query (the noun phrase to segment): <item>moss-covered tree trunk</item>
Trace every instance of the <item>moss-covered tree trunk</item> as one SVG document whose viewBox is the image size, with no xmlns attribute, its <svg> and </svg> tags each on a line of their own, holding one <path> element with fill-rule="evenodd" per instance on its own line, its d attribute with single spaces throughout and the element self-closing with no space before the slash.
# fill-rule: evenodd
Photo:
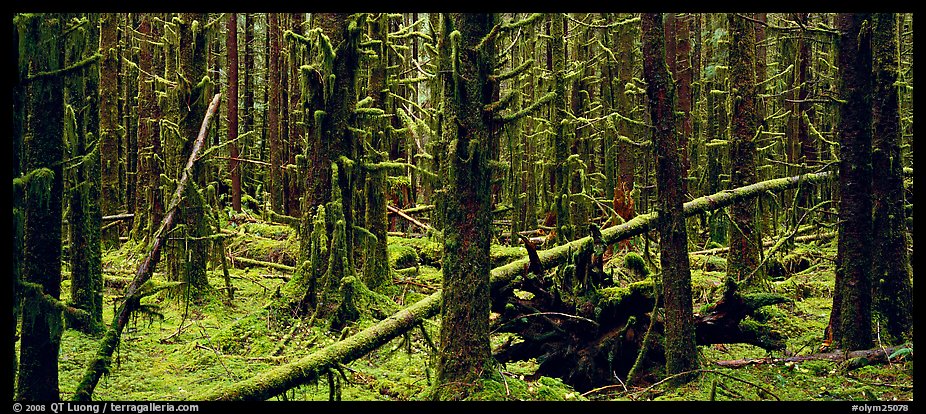
<svg viewBox="0 0 926 414">
<path fill-rule="evenodd" d="M 139 116 L 137 108 L 139 88 L 138 80 L 141 75 L 138 71 L 138 66 L 134 64 L 122 64 L 121 91 L 123 97 L 122 114 L 120 121 L 123 134 L 121 157 L 124 161 L 121 175 L 124 206 L 120 212 L 135 213 L 137 190 L 138 133 L 137 129 Z M 121 59 L 130 62 L 138 62 L 137 33 L 135 29 L 138 24 L 139 13 L 125 13 L 120 21 L 122 25 L 121 47 L 122 55 Z M 121 223 L 115 227 L 119 229 L 127 228 L 126 234 L 130 233 L 131 227 Z"/>
<path fill-rule="evenodd" d="M 267 69 L 269 93 L 267 111 L 267 142 L 269 146 L 269 181 L 267 186 L 270 199 L 270 208 L 277 213 L 284 213 L 282 166 L 282 140 L 280 134 L 280 117 L 281 101 L 280 34 L 279 13 L 269 13 L 267 16 L 269 21 L 267 27 L 269 39 L 269 46 L 268 55 L 269 65 Z"/>
<path fill-rule="evenodd" d="M 52 74 L 36 78 L 30 83 L 27 98 L 28 132 L 25 137 L 24 161 L 26 170 L 31 176 L 25 190 L 25 206 L 23 280 L 40 286 L 44 293 L 56 299 L 60 297 L 61 273 L 61 232 L 63 177 L 62 161 L 64 145 L 62 137 L 63 119 L 63 83 L 60 75 Z M 44 299 L 35 294 L 27 294 L 22 299 L 22 316 L 19 373 L 15 399 L 27 401 L 53 401 L 59 399 L 58 362 L 60 339 L 63 328 L 60 311 L 48 305 Z M 29 67 L 28 73 L 32 76 L 61 69 L 62 50 L 59 41 L 63 20 L 60 15 L 17 15 L 21 49 L 24 55 L 21 62 Z"/>
<path fill-rule="evenodd" d="M 155 76 L 162 67 L 163 59 L 155 44 L 161 41 L 160 23 L 154 21 L 154 15 L 142 12 L 138 28 L 139 40 L 138 124 L 137 182 L 138 194 L 136 201 L 133 232 L 135 240 L 148 240 L 152 236 L 163 215 L 163 206 L 160 182 L 160 176 L 162 172 L 161 129 L 162 109 L 158 102 L 158 95 L 162 88 L 158 85 L 162 82 Z"/>
<path fill-rule="evenodd" d="M 681 165 L 681 182 L 683 195 L 688 193 L 688 175 L 690 164 L 688 153 L 689 149 L 688 143 L 692 133 L 692 84 L 693 80 L 691 62 L 690 17 L 685 15 L 678 15 L 666 21 L 666 43 L 674 42 L 671 55 L 668 45 L 666 58 L 673 76 L 677 81 L 675 86 L 678 96 L 676 109 L 681 112 L 678 124 L 679 154 Z M 670 25 L 674 26 L 670 33 Z"/>
<path fill-rule="evenodd" d="M 839 213 L 835 287 L 827 337 L 831 337 L 835 346 L 848 350 L 869 349 L 872 344 L 871 308 L 872 234 L 872 191 L 871 137 L 872 103 L 871 22 L 869 14 L 839 13 L 836 18 L 836 28 L 840 32 L 837 65 L 840 69 L 839 99 L 843 102 L 839 106 Z"/>
<path fill-rule="evenodd" d="M 330 74 L 325 81 L 327 99 L 320 126 L 324 154 L 319 156 L 317 169 L 322 171 L 323 175 L 315 175 L 321 179 L 314 183 L 313 200 L 327 202 L 331 200 L 330 164 L 336 161 L 341 165 L 337 183 L 341 188 L 342 196 L 342 209 L 346 226 L 346 244 L 349 252 L 353 255 L 354 237 L 353 199 L 356 187 L 352 175 L 353 167 L 339 157 L 344 157 L 355 162 L 358 148 L 350 128 L 353 124 L 356 101 L 356 89 L 355 80 L 359 63 L 359 54 L 358 49 L 360 30 L 356 21 L 347 14 L 330 14 L 320 13 L 312 16 L 316 19 L 316 24 L 329 39 L 334 53 Z M 325 196 L 319 197 L 319 189 L 325 190 Z M 319 170 L 312 173 L 318 174 Z"/>
<path fill-rule="evenodd" d="M 67 190 L 68 198 L 69 258 L 71 269 L 70 304 L 89 313 L 89 320 L 74 318 L 65 319 L 68 327 L 90 333 L 101 326 L 103 285 L 100 238 L 101 224 L 100 201 L 100 154 L 96 139 L 99 135 L 98 100 L 99 68 L 88 64 L 64 79 L 67 105 L 64 118 L 64 137 L 66 146 L 70 148 L 70 156 L 79 160 L 74 166 L 69 176 L 70 186 Z M 88 15 L 84 28 L 73 31 L 65 38 L 65 66 L 72 66 L 92 56 L 99 48 L 99 26 L 92 23 L 98 21 L 98 15 Z"/>
<path fill-rule="evenodd" d="M 391 282 L 387 250 L 387 236 L 388 224 L 386 210 L 386 170 L 382 168 L 375 168 L 367 172 L 364 189 L 365 201 L 365 226 L 376 239 L 368 237 L 364 240 L 363 281 L 369 288 L 375 290 Z M 388 14 L 382 13 L 370 22 L 370 38 L 380 42 L 376 50 L 377 59 L 371 70 L 368 82 L 368 96 L 373 98 L 372 106 L 383 110 L 388 114 L 394 113 L 390 91 L 387 85 L 387 67 L 389 62 L 387 38 L 388 28 Z M 391 127 L 384 117 L 373 115 L 377 117 L 370 123 L 374 126 L 370 131 L 370 147 L 367 152 L 367 163 L 373 164 L 385 161 L 385 143 L 390 141 Z"/>
<path fill-rule="evenodd" d="M 303 45 L 298 42 L 291 42 L 289 46 L 288 84 L 288 100 L 287 104 L 289 115 L 287 141 L 287 153 L 286 164 L 291 165 L 297 165 L 296 157 L 303 153 L 304 131 L 304 112 L 301 105 L 300 67 L 304 64 L 303 59 Z M 293 168 L 286 168 L 284 172 L 286 187 L 285 197 L 286 201 L 286 213 L 292 216 L 301 216 L 300 200 L 303 192 L 303 178 Z M 301 35 L 303 30 L 304 13 L 291 13 L 290 18 L 290 28 L 293 33 Z"/>
<path fill-rule="evenodd" d="M 204 13 L 182 13 L 178 22 L 179 46 L 177 50 L 178 85 L 177 98 L 179 107 L 177 111 L 180 137 L 173 144 L 180 146 L 171 171 L 178 178 L 198 136 L 201 120 L 205 117 L 207 93 L 211 83 L 206 74 L 206 60 L 207 46 L 205 28 L 208 16 Z M 209 288 L 206 270 L 210 241 L 204 238 L 209 235 L 205 202 L 198 192 L 198 187 L 205 187 L 202 165 L 198 164 L 192 168 L 192 178 L 186 187 L 176 220 L 184 229 L 177 233 L 178 240 L 174 240 L 168 276 L 170 280 L 186 282 L 176 293 L 184 292 L 183 297 L 189 300 L 199 301 Z"/>
<path fill-rule="evenodd" d="M 243 49 L 244 57 L 243 74 L 242 72 L 244 105 L 243 112 L 243 131 L 248 135 L 243 135 L 240 139 L 242 152 L 241 156 L 245 158 L 252 158 L 253 149 L 257 134 L 255 122 L 254 92 L 257 87 L 256 77 L 254 72 L 255 68 L 254 57 L 254 18 L 251 13 L 244 13 L 244 24 L 245 28 Z M 247 195 L 251 187 L 248 183 L 252 181 L 252 166 L 249 162 L 237 165 L 240 172 L 242 192 Z"/>
<path fill-rule="evenodd" d="M 99 67 L 100 75 L 99 95 L 100 145 L 102 179 L 101 206 L 102 215 L 112 215 L 121 211 L 123 195 L 120 187 L 119 174 L 120 159 L 119 154 L 119 144 L 121 139 L 118 100 L 120 93 L 118 87 L 120 52 L 118 42 L 118 31 L 119 15 L 114 13 L 103 13 L 100 17 L 100 52 L 103 56 Z M 110 248 L 118 244 L 118 229 L 115 225 L 102 232 L 102 237 L 104 248 Z"/>
<path fill-rule="evenodd" d="M 812 61 L 810 39 L 805 38 L 806 34 L 802 30 L 798 35 L 798 39 L 795 84 L 797 88 L 795 92 L 797 101 L 792 108 L 795 126 L 796 143 L 800 148 L 796 160 L 788 161 L 800 164 L 804 164 L 808 167 L 800 171 L 793 171 L 793 173 L 804 173 L 813 168 L 818 158 L 817 154 L 816 141 L 809 133 L 809 121 L 814 118 L 815 112 L 814 105 L 807 101 L 810 97 L 810 85 L 812 81 L 810 68 Z M 814 203 L 814 187 L 810 185 L 802 190 L 798 197 L 798 206 L 804 209 L 809 209 Z M 809 24 L 809 13 L 795 13 L 795 19 L 805 26 Z"/>
<path fill-rule="evenodd" d="M 239 167 L 240 163 L 238 159 L 239 153 L 237 140 L 238 136 L 238 52 L 237 31 L 238 21 L 236 13 L 229 13 L 227 24 L 226 44 L 228 75 L 227 105 L 229 154 L 230 158 L 228 166 L 231 182 L 231 192 L 232 208 L 237 212 L 241 212 L 241 171 Z"/>
<path fill-rule="evenodd" d="M 494 68 L 495 60 L 494 38 L 483 41 L 495 23 L 495 15 L 467 13 L 442 16 L 441 42 L 445 47 L 440 49 L 442 70 L 443 140 L 449 143 L 448 154 L 449 171 L 446 204 L 444 212 L 443 300 L 441 310 L 441 327 L 437 381 L 434 395 L 435 399 L 448 400 L 465 398 L 476 380 L 491 373 L 485 371 L 491 357 L 489 345 L 489 250 L 491 239 L 491 214 L 489 153 L 491 136 L 483 107 L 490 103 L 492 90 L 488 77 Z"/>
<path fill-rule="evenodd" d="M 12 368 L 9 375 L 10 383 L 15 384 L 16 377 L 18 370 L 18 360 L 15 344 L 18 340 L 19 318 L 21 311 L 20 285 L 22 274 L 23 255 L 24 197 L 22 187 L 14 186 L 14 193 L 12 203 L 13 216 L 12 229 L 12 264 L 11 291 L 13 296 L 12 317 L 12 335 L 8 339 L 13 341 L 8 342 Z M 12 175 L 14 182 L 21 178 L 23 167 L 22 163 L 26 96 L 24 83 L 28 72 L 28 65 L 24 63 L 24 57 L 28 56 L 23 49 L 24 44 L 20 40 L 20 34 L 18 28 L 12 31 L 12 43 L 15 47 L 16 59 L 11 61 L 8 67 L 16 76 L 12 94 L 12 139 L 13 143 L 12 166 Z M 12 396 L 16 390 L 7 389 L 8 393 Z"/>
<path fill-rule="evenodd" d="M 659 195 L 659 220 L 657 226 L 660 236 L 660 255 L 665 313 L 665 345 L 667 374 L 672 375 L 697 368 L 697 353 L 692 312 L 692 301 L 690 267 L 687 248 L 687 234 L 683 209 L 684 196 L 681 185 L 682 177 L 678 138 L 675 129 L 675 97 L 672 78 L 666 64 L 665 40 L 663 34 L 663 20 L 661 14 L 643 14 L 641 18 L 644 76 L 647 83 L 647 96 L 649 100 L 651 120 L 654 127 L 653 139 L 655 144 L 657 164 L 657 188 Z M 689 380 L 692 376 L 681 376 L 680 380 Z"/>
<path fill-rule="evenodd" d="M 730 30 L 730 45 L 728 57 L 728 65 L 730 72 L 732 111 L 732 134 L 730 148 L 731 172 L 731 187 L 739 187 L 757 182 L 755 139 L 758 125 L 756 111 L 755 78 L 755 33 L 752 22 L 734 13 L 729 13 L 728 18 Z M 756 201 L 750 200 L 730 207 L 730 248 L 727 260 L 727 275 L 737 281 L 756 286 L 763 279 L 761 270 L 756 270 L 759 264 L 761 244 L 756 217 Z"/>
<path fill-rule="evenodd" d="M 898 52 L 896 37 L 896 15 L 892 13 L 873 14 L 873 33 L 872 38 L 874 81 L 873 108 L 873 138 L 872 169 L 878 172 L 872 175 L 873 205 L 873 228 L 872 281 L 874 289 L 874 309 L 876 320 L 880 325 L 881 338 L 887 343 L 899 343 L 912 332 L 913 322 L 912 284 L 906 237 L 901 151 L 899 105 L 897 88 Z"/>
<path fill-rule="evenodd" d="M 554 212 L 556 217 L 556 237 L 559 244 L 572 240 L 572 230 L 570 226 L 569 191 L 568 169 L 566 163 L 569 153 L 569 149 L 566 134 L 566 88 L 565 84 L 566 70 L 565 25 L 565 15 L 558 13 L 550 13 L 551 24 L 550 33 L 550 50 L 552 62 L 553 88 L 554 96 L 552 102 L 550 124 L 553 131 L 553 171 L 552 175 Z"/>
</svg>

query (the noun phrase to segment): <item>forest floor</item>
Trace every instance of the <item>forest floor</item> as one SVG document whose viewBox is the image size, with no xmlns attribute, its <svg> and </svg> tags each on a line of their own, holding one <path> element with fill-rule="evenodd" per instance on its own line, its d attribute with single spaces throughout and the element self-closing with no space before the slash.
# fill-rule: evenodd
<svg viewBox="0 0 926 414">
<path fill-rule="evenodd" d="M 340 334 L 313 327 L 299 326 L 277 357 L 273 355 L 291 329 L 292 320 L 275 320 L 266 309 L 285 282 L 286 272 L 262 267 L 237 268 L 228 265 L 236 291 L 234 301 L 228 305 L 225 291 L 217 289 L 200 304 L 189 304 L 162 296 L 149 297 L 143 303 L 158 306 L 158 315 L 139 315 L 125 330 L 110 373 L 102 379 L 94 394 L 94 400 L 184 400 L 252 376 L 297 359 L 336 341 Z M 847 372 L 838 362 L 819 360 L 785 364 L 758 364 L 736 369 L 718 367 L 717 361 L 771 356 L 766 350 L 750 345 L 699 346 L 702 369 L 707 371 L 685 386 L 672 388 L 664 384 L 636 387 L 609 386 L 581 394 L 554 377 L 525 381 L 538 366 L 534 360 L 497 366 L 503 380 L 486 389 L 480 398 L 498 400 L 710 400 L 781 400 L 804 401 L 837 400 L 913 400 L 913 359 L 897 358 L 889 364 L 871 365 Z M 289 400 L 329 400 L 329 381 L 333 380 L 342 400 L 426 400 L 437 360 L 421 330 L 415 329 L 362 358 L 345 365 L 330 380 L 324 373 L 318 383 L 301 386 L 275 398 Z M 772 290 L 794 301 L 765 308 L 762 318 L 787 337 L 787 349 L 771 357 L 817 354 L 831 305 L 834 277 L 835 239 L 795 245 L 781 261 L 800 264 L 802 269 L 772 283 Z M 390 260 L 394 268 L 418 268 L 396 274 L 389 294 L 399 305 L 411 305 L 440 287 L 439 244 L 417 239 L 390 238 Z M 229 255 L 293 265 L 298 243 L 293 229 L 284 225 L 254 222 L 237 225 L 224 224 Z M 59 367 L 61 398 L 69 400 L 97 347 L 100 338 L 66 329 L 61 340 Z M 125 244 L 121 249 L 107 252 L 103 260 L 107 285 L 104 298 L 104 323 L 112 320 L 114 300 L 122 293 L 122 282 L 132 277 L 144 253 L 137 245 Z M 695 310 L 720 298 L 723 278 L 723 256 L 691 256 Z M 493 247 L 493 267 L 523 253 L 523 247 Z M 220 264 L 209 271 L 211 285 L 218 288 L 226 285 Z M 431 342 L 439 340 L 439 322 L 427 319 L 423 325 Z M 349 328 L 352 334 L 376 322 L 363 319 Z M 61 292 L 70 292 L 67 271 Z M 155 280 L 164 280 L 162 273 L 156 273 Z M 611 261 L 619 266 L 620 256 Z M 504 340 L 500 334 L 492 343 Z"/>
</svg>

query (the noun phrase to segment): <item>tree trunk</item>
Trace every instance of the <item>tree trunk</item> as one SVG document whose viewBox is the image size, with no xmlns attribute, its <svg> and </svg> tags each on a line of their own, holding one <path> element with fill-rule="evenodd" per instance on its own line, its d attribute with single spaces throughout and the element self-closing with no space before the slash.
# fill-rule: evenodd
<svg viewBox="0 0 926 414">
<path fill-rule="evenodd" d="M 568 140 L 565 134 L 566 88 L 565 84 L 566 68 L 565 29 L 565 16 L 559 13 L 551 13 L 550 50 L 552 54 L 553 86 L 554 97 L 552 101 L 551 114 L 551 126 L 554 136 L 553 140 L 554 162 L 552 180 L 553 187 L 554 209 L 556 220 L 556 239 L 559 244 L 570 241 L 572 237 L 572 230 L 570 224 L 568 169 L 566 165 L 566 160 L 569 154 Z"/>
<path fill-rule="evenodd" d="M 124 141 L 122 159 L 124 159 L 123 175 L 124 191 L 124 211 L 134 214 L 137 195 L 137 164 L 139 151 L 137 130 L 139 114 L 137 106 L 139 89 L 138 79 L 142 76 L 138 71 L 138 65 L 123 64 L 123 72 L 121 80 L 123 89 L 123 114 L 120 120 L 122 126 Z M 122 59 L 132 62 L 139 62 L 136 45 L 136 30 L 138 13 L 126 13 L 122 22 L 124 35 L 122 37 Z M 113 228 L 129 228 L 126 233 L 130 233 L 131 228 L 121 224 Z"/>
<path fill-rule="evenodd" d="M 498 139 L 492 135 L 482 108 L 491 102 L 492 89 L 488 77 L 494 68 L 495 58 L 494 40 L 490 40 L 476 48 L 494 25 L 495 16 L 491 14 L 446 14 L 442 19 L 443 44 L 451 47 L 442 49 L 441 61 L 443 86 L 443 141 L 450 143 L 448 158 L 449 168 L 447 199 L 443 223 L 447 230 L 444 234 L 443 292 L 437 383 L 433 398 L 441 400 L 464 399 L 475 381 L 487 374 L 485 370 L 490 359 L 489 336 L 489 250 L 491 239 L 491 171 L 488 164 L 492 139 Z"/>
<path fill-rule="evenodd" d="M 206 99 L 210 85 L 206 79 L 206 55 L 208 51 L 205 33 L 203 27 L 208 21 L 206 13 L 182 13 L 179 31 L 179 41 L 178 56 L 180 93 L 178 97 L 180 101 L 179 116 L 180 136 L 177 144 L 181 146 L 179 161 L 186 159 L 191 152 L 199 129 L 198 121 L 204 118 L 206 110 Z M 168 274 L 169 281 L 186 281 L 186 285 L 174 290 L 175 295 L 188 290 L 189 295 L 182 295 L 188 300 L 199 301 L 209 288 L 206 267 L 210 241 L 204 238 L 209 235 L 205 201 L 197 193 L 197 187 L 205 187 L 205 179 L 202 166 L 197 165 L 193 167 L 191 184 L 186 187 L 183 205 L 178 214 L 177 221 L 185 225 L 184 230 L 179 236 L 187 239 L 176 242 L 175 246 L 179 255 L 174 257 L 178 261 Z"/>
<path fill-rule="evenodd" d="M 667 59 L 674 59 L 675 64 L 672 70 L 673 78 L 677 79 L 677 89 L 678 93 L 677 110 L 683 113 L 679 125 L 678 146 L 681 165 L 681 182 L 683 195 L 688 194 L 688 178 L 690 166 L 689 151 L 689 144 L 692 134 L 692 90 L 693 76 L 691 60 L 691 53 L 690 30 L 691 25 L 689 15 L 678 16 L 674 19 L 675 29 L 675 36 L 672 40 L 667 38 L 667 42 L 672 41 L 676 42 L 674 57 L 667 53 Z"/>
<path fill-rule="evenodd" d="M 873 36 L 872 40 L 874 80 L 873 109 L 873 137 L 872 170 L 880 172 L 872 175 L 873 205 L 873 228 L 872 281 L 874 285 L 874 309 L 876 320 L 880 323 L 882 339 L 888 343 L 897 343 L 912 333 L 913 321 L 912 285 L 903 210 L 905 203 L 903 186 L 898 92 L 896 84 L 898 72 L 896 30 L 896 16 L 892 13 L 879 13 L 873 15 Z"/>
<path fill-rule="evenodd" d="M 101 211 L 102 215 L 109 215 L 121 212 L 122 206 L 122 195 L 119 185 L 119 144 L 120 140 L 119 127 L 118 98 L 120 94 L 118 88 L 118 81 L 119 73 L 118 69 L 120 54 L 118 43 L 118 15 L 113 13 L 103 13 L 100 17 L 100 52 L 104 55 L 100 67 L 99 114 L 100 124 L 100 136 L 99 141 L 101 157 L 102 186 Z M 102 233 L 103 249 L 110 248 L 118 244 L 118 227 L 111 227 Z"/>
<path fill-rule="evenodd" d="M 284 214 L 282 169 L 283 163 L 281 159 L 282 151 L 282 140 L 280 134 L 280 121 L 281 99 L 280 36 L 279 13 L 268 13 L 269 22 L 267 27 L 269 39 L 268 61 L 269 60 L 267 85 L 272 85 L 269 89 L 269 94 L 267 112 L 267 141 L 269 145 L 269 156 L 270 168 L 268 191 L 270 199 L 270 206 L 273 211 L 280 214 Z"/>
<path fill-rule="evenodd" d="M 138 31 L 141 36 L 139 48 L 139 89 L 138 106 L 138 169 L 137 176 L 138 196 L 136 202 L 133 230 L 135 240 L 148 240 L 152 235 L 163 214 L 163 209 L 160 182 L 161 164 L 157 159 L 162 158 L 160 122 L 162 117 L 162 111 L 157 99 L 158 81 L 154 76 L 161 67 L 162 61 L 153 42 L 159 42 L 161 35 L 159 24 L 152 24 L 152 14 L 142 13 Z"/>
<path fill-rule="evenodd" d="M 659 194 L 659 227 L 664 300 L 665 306 L 666 373 L 672 375 L 697 368 L 697 354 L 692 313 L 691 279 L 687 249 L 687 235 L 683 210 L 684 194 L 681 187 L 682 174 L 678 138 L 676 134 L 674 117 L 675 101 L 672 78 L 665 61 L 666 53 L 664 43 L 662 14 L 642 14 L 642 38 L 644 62 L 644 77 L 647 82 L 647 95 L 649 99 L 651 121 L 654 126 L 654 139 L 657 162 L 657 187 Z M 682 376 L 679 381 L 686 382 L 694 378 Z"/>
<path fill-rule="evenodd" d="M 69 177 L 72 187 L 68 189 L 69 255 L 71 270 L 71 303 L 74 307 L 85 310 L 91 315 L 89 323 L 72 318 L 65 321 L 68 327 L 90 333 L 101 326 L 103 285 L 100 238 L 101 221 L 100 206 L 100 161 L 99 146 L 94 143 L 99 134 L 98 105 L 99 67 L 89 65 L 78 72 L 79 76 L 71 76 L 64 78 L 67 97 L 67 106 L 65 112 L 64 138 L 72 156 L 82 158 Z M 65 66 L 70 66 L 97 52 L 99 44 L 98 25 L 89 25 L 86 37 L 79 32 L 69 34 L 67 39 Z M 87 15 L 89 21 L 98 21 L 98 15 Z"/>
<path fill-rule="evenodd" d="M 872 342 L 871 314 L 872 229 L 871 122 L 872 118 L 871 39 L 870 15 L 841 13 L 836 16 L 836 27 L 840 33 L 838 59 L 841 77 L 840 87 L 839 140 L 840 145 L 839 182 L 839 212 L 835 286 L 832 309 L 825 339 L 831 339 L 837 347 L 850 350 L 871 348 Z"/>
<path fill-rule="evenodd" d="M 287 164 L 297 165 L 296 156 L 303 153 L 304 129 L 305 114 L 302 108 L 301 87 L 299 78 L 300 68 L 303 64 L 303 46 L 295 41 L 291 41 L 289 54 L 288 97 L 289 124 L 287 160 Z M 300 199 L 303 192 L 303 179 L 293 169 L 288 169 L 284 172 L 287 185 L 286 196 L 286 210 L 288 215 L 297 216 L 301 215 Z M 304 13 L 294 13 L 290 15 L 291 21 L 291 30 L 300 36 L 303 32 L 302 27 L 304 19 Z"/>
<path fill-rule="evenodd" d="M 25 168 L 29 177 L 25 192 L 25 207 L 23 281 L 40 285 L 45 293 L 56 299 L 60 298 L 61 272 L 61 236 L 63 173 L 62 163 L 64 144 L 61 133 L 63 125 L 63 84 L 61 75 L 52 74 L 32 80 L 27 97 L 28 129 L 30 133 L 25 136 Z M 61 333 L 63 329 L 60 311 L 45 305 L 44 301 L 32 293 L 22 297 L 22 315 L 19 375 L 15 399 L 26 401 L 59 401 L 58 360 Z M 43 72 L 52 72 L 61 68 L 62 49 L 58 46 L 64 21 L 61 15 L 17 15 L 21 45 L 25 54 L 20 62 L 29 66 L 27 73 L 33 76 Z"/>
<path fill-rule="evenodd" d="M 254 137 L 259 134 L 257 133 L 254 117 L 255 110 L 254 105 L 254 91 L 257 87 L 254 70 L 254 18 L 251 13 L 245 13 L 244 63 L 243 74 L 244 113 L 243 116 L 244 123 L 243 130 L 247 133 L 252 133 L 246 139 L 242 139 L 241 146 L 243 153 L 239 155 L 249 159 L 253 159 L 253 148 L 256 141 Z M 247 194 L 250 187 L 248 183 L 252 178 L 252 168 L 247 163 L 238 165 L 242 187 L 242 192 Z"/>
<path fill-rule="evenodd" d="M 377 290 L 391 283 L 387 246 L 387 222 L 385 190 L 386 169 L 381 168 L 367 170 L 364 190 L 365 200 L 365 226 L 376 239 L 368 238 L 364 241 L 363 281 L 369 289 Z M 394 114 L 395 110 L 392 105 L 387 84 L 388 49 L 388 14 L 382 13 L 370 24 L 370 38 L 381 42 L 376 52 L 378 57 L 370 72 L 368 92 L 373 101 L 372 107 L 381 108 L 387 114 Z M 386 118 L 375 115 L 376 119 L 372 121 L 370 148 L 367 158 L 370 164 L 385 161 L 385 143 L 390 141 L 391 132 Z"/>
<path fill-rule="evenodd" d="M 239 153 L 237 140 L 238 136 L 238 53 L 237 30 L 237 13 L 232 13 L 228 15 L 226 45 L 228 73 L 227 105 L 229 154 L 230 158 L 228 166 L 231 178 L 231 187 L 232 208 L 237 212 L 241 213 L 241 174 L 238 161 Z"/>
<path fill-rule="evenodd" d="M 730 148 L 731 172 L 731 187 L 745 186 L 757 181 L 755 140 L 758 124 L 756 116 L 755 71 L 755 38 L 754 23 L 730 12 L 728 19 L 730 30 L 730 44 L 728 66 L 730 71 L 733 127 Z M 757 227 L 756 212 L 757 201 L 749 201 L 736 204 L 730 208 L 730 251 L 728 257 L 727 276 L 748 286 L 759 286 L 764 279 L 764 272 L 757 270 L 760 260 L 760 235 Z"/>
</svg>

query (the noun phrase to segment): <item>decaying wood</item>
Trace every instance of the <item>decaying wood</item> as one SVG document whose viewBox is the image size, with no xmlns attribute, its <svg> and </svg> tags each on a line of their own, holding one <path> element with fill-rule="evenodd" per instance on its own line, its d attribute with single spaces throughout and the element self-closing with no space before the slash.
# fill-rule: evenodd
<svg viewBox="0 0 926 414">
<path fill-rule="evenodd" d="M 192 400 L 265 400 L 297 386 L 310 382 L 331 367 L 353 361 L 413 328 L 423 319 L 435 316 L 440 310 L 442 291 L 439 290 L 410 306 L 358 333 L 317 351 L 297 361 L 285 364 L 245 380 L 191 397 Z M 795 188 L 801 182 L 815 182 L 828 179 L 832 174 L 824 172 L 766 181 L 735 189 L 724 191 L 690 201 L 684 205 L 685 214 L 690 216 L 700 212 L 724 207 L 735 202 L 755 197 L 769 191 L 778 191 Z M 601 230 L 601 239 L 606 244 L 612 244 L 623 239 L 645 233 L 653 225 L 657 215 L 652 213 L 638 216 L 622 224 Z M 537 254 L 543 268 L 548 269 L 566 261 L 579 249 L 592 248 L 593 238 L 589 236 Z M 515 276 L 524 274 L 530 263 L 529 258 L 525 257 L 506 265 L 494 268 L 490 273 L 490 283 L 494 290 L 500 290 L 511 283 Z"/>
<path fill-rule="evenodd" d="M 254 266 L 260 266 L 285 271 L 291 273 L 295 271 L 295 267 L 277 263 L 271 262 L 260 261 L 243 257 L 228 256 L 232 263 L 232 265 L 238 267 L 237 265 L 240 264 Z"/>
<path fill-rule="evenodd" d="M 428 225 L 423 223 L 405 213 L 404 211 L 392 206 L 387 205 L 387 209 L 395 213 L 409 221 L 425 230 L 429 230 L 432 228 Z"/>
<path fill-rule="evenodd" d="M 119 214 L 107 216 L 104 216 L 100 219 L 104 222 L 111 221 L 115 221 L 134 218 L 134 214 L 132 213 L 125 213 L 123 214 Z"/>
<path fill-rule="evenodd" d="M 740 368 L 752 365 L 776 364 L 795 363 L 814 360 L 826 360 L 838 362 L 852 361 L 862 357 L 866 361 L 860 361 L 856 363 L 850 363 L 850 368 L 858 368 L 865 365 L 888 362 L 888 357 L 899 349 L 913 347 L 909 344 L 902 345 L 885 348 L 878 348 L 846 352 L 837 350 L 837 351 L 800 356 L 796 356 L 781 358 L 764 358 L 715 361 L 714 364 L 721 367 L 730 368 Z M 912 359 L 912 353 L 904 357 Z"/>
<path fill-rule="evenodd" d="M 191 400 L 266 400 L 285 391 L 318 378 L 320 374 L 343 363 L 348 363 L 387 343 L 394 338 L 417 326 L 421 319 L 431 317 L 439 312 L 441 294 L 437 292 L 356 334 L 319 350 L 294 362 L 283 365 L 234 384 L 217 389 L 200 395 L 192 396 Z"/>
<path fill-rule="evenodd" d="M 684 214 L 689 217 L 701 212 L 718 209 L 766 193 L 796 188 L 801 183 L 819 182 L 828 179 L 832 176 L 829 172 L 820 172 L 769 180 L 734 189 L 722 191 L 711 195 L 701 197 L 684 204 Z M 655 225 L 658 216 L 656 212 L 635 216 L 634 218 L 622 224 L 610 227 L 600 231 L 603 244 L 610 245 L 624 239 L 646 233 Z M 591 250 L 593 246 L 592 236 L 586 236 L 563 245 L 539 252 L 538 256 L 544 268 L 548 269 L 567 261 L 574 252 Z M 529 264 L 529 259 L 525 257 L 492 270 L 493 279 L 492 288 L 494 292 L 500 291 L 516 276 L 521 275 Z"/>
<path fill-rule="evenodd" d="M 804 243 L 810 241 L 824 240 L 834 238 L 836 237 L 837 232 L 828 232 L 822 233 L 795 237 L 793 242 L 800 243 Z M 716 248 L 691 252 L 688 254 L 695 255 L 715 255 L 725 253 L 729 251 L 729 247 L 719 247 L 721 248 Z M 763 243 L 763 247 L 770 247 L 776 244 L 776 240 L 767 240 Z"/>
<path fill-rule="evenodd" d="M 169 207 L 149 248 L 149 252 L 138 268 L 135 278 L 125 291 L 124 300 L 115 314 L 112 322 L 100 344 L 100 348 L 92 361 L 87 367 L 74 395 L 72 400 L 81 401 L 89 401 L 96 386 L 101 376 L 108 371 L 112 355 L 119 342 L 123 329 L 129 321 L 131 313 L 139 307 L 141 296 L 139 291 L 151 277 L 160 258 L 161 248 L 174 224 L 174 218 L 181 200 L 181 195 L 192 173 L 192 168 L 203 146 L 211 120 L 219 105 L 221 94 L 215 94 L 207 111 L 190 155 L 170 202 Z"/>
</svg>

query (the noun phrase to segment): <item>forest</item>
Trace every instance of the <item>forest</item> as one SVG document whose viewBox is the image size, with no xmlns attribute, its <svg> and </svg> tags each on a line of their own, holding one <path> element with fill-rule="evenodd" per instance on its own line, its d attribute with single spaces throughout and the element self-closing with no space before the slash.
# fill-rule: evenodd
<svg viewBox="0 0 926 414">
<path fill-rule="evenodd" d="M 913 13 L 233 13 L 88 13 L 17 13 L 12 16 L 12 317 L 10 391 L 13 402 L 172 401 L 882 401 L 881 411 L 907 411 L 913 399 Z"/>
</svg>

